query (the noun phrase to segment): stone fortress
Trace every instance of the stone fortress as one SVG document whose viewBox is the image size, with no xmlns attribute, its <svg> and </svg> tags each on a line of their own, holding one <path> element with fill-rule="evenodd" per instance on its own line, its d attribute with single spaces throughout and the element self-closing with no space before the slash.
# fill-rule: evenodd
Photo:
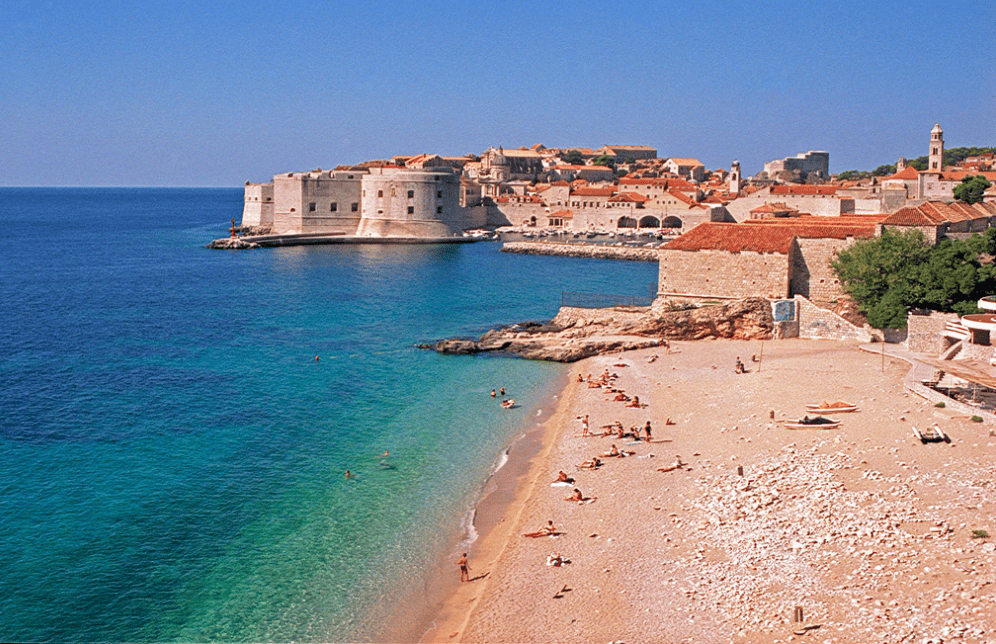
<svg viewBox="0 0 996 644">
<path fill-rule="evenodd" d="M 281 236 L 353 236 L 363 238 L 441 239 L 459 236 L 468 229 L 511 227 L 575 234 L 651 232 L 675 237 L 701 224 L 803 216 L 833 217 L 892 214 L 939 200 L 951 201 L 953 188 L 971 170 L 942 167 L 943 131 L 935 125 L 929 139 L 930 169 L 920 172 L 900 158 L 895 175 L 863 181 L 838 181 L 829 175 L 829 152 L 813 151 L 766 163 L 764 171 L 745 179 L 736 160 L 729 169 L 708 170 L 697 159 L 685 157 L 658 158 L 655 148 L 635 145 L 609 145 L 598 148 L 490 148 L 479 156 L 443 157 L 430 153 L 322 170 L 278 174 L 268 183 L 246 183 L 242 224 L 245 229 Z M 986 173 L 993 159 L 981 159 L 972 170 Z M 937 215 L 923 215 L 923 222 Z"/>
</svg>

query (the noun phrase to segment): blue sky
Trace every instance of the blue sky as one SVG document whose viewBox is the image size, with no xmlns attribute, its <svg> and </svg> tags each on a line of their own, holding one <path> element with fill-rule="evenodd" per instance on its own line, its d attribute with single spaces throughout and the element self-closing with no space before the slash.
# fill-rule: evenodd
<svg viewBox="0 0 996 644">
<path fill-rule="evenodd" d="M 454 155 L 539 143 L 552 147 L 646 144 L 657 148 L 661 156 L 697 157 L 711 169 L 740 160 L 746 173 L 758 172 L 765 161 L 815 149 L 828 150 L 833 173 L 926 154 L 930 128 L 940 121 L 948 145 L 996 145 L 996 77 L 991 59 L 996 36 L 996 4 L 991 1 L 897 2 L 494 2 L 448 1 L 340 3 L 336 2 L 77 2 L 4 0 L 0 29 L 0 185 L 229 186 L 268 179 L 276 173 L 424 152 Z"/>
</svg>

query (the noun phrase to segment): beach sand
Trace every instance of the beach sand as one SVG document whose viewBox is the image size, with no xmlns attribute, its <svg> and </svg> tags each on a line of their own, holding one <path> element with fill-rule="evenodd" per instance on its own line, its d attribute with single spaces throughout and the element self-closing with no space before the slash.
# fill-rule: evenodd
<svg viewBox="0 0 996 644">
<path fill-rule="evenodd" d="M 759 342 L 715 341 L 677 344 L 671 355 L 653 349 L 592 358 L 572 366 L 571 379 L 545 429 L 542 448 L 518 481 L 502 519 L 470 549 L 471 583 L 463 583 L 445 602 L 424 642 L 768 642 L 788 641 L 851 642 L 996 641 L 996 440 L 988 427 L 907 393 L 901 384 L 909 363 L 870 354 L 849 343 L 788 340 L 764 343 L 762 363 Z M 806 404 L 838 400 L 856 403 L 860 411 L 835 416 L 842 421 L 837 429 L 789 430 L 780 422 L 804 416 Z M 580 416 L 589 413 L 591 432 L 618 419 L 626 428 L 652 421 L 653 443 L 630 444 L 632 439 L 581 437 Z M 614 385 L 647 404 L 643 409 L 628 408 L 605 391 L 576 382 L 577 373 L 599 375 L 607 368 L 618 376 Z M 637 453 L 625 458 L 605 458 L 597 471 L 577 471 L 574 466 L 614 444 Z M 953 441 L 923 445 L 914 439 L 911 426 L 924 427 L 940 424 Z M 591 503 L 579 504 L 563 500 L 573 488 L 550 486 L 559 469 L 568 473 Z M 552 519 L 560 536 L 533 539 L 520 536 L 546 524 Z M 552 552 L 571 560 L 560 568 L 546 565 Z M 732 366 L 739 355 L 750 372 L 737 375 Z M 678 456 L 688 467 L 662 473 Z M 973 538 L 972 530 L 987 530 L 994 538 Z"/>
</svg>

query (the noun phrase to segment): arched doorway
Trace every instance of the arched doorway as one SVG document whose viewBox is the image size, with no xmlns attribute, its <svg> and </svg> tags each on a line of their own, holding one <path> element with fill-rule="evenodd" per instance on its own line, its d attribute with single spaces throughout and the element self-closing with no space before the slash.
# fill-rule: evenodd
<svg viewBox="0 0 996 644">
<path fill-rule="evenodd" d="M 675 216 L 667 216 L 664 220 L 661 227 L 668 228 L 681 228 L 683 224 L 682 223 L 681 219 Z"/>
<path fill-rule="evenodd" d="M 637 221 L 631 217 L 624 216 L 619 218 L 617 222 L 617 228 L 637 228 Z"/>
<path fill-rule="evenodd" d="M 644 228 L 660 228 L 660 220 L 653 216 L 643 216 L 639 221 L 639 227 Z"/>
</svg>

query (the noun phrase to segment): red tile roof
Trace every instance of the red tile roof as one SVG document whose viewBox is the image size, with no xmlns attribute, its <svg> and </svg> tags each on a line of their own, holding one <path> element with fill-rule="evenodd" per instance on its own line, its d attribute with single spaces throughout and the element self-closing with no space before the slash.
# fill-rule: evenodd
<svg viewBox="0 0 996 644">
<path fill-rule="evenodd" d="M 737 252 L 750 251 L 760 253 L 771 253 L 788 254 L 795 235 L 792 231 L 782 227 L 769 227 L 743 226 L 739 224 L 714 222 L 703 222 L 677 238 L 662 246 L 664 250 L 696 251 L 705 250 L 720 250 L 728 252 Z"/>
<path fill-rule="evenodd" d="M 831 185 L 776 185 L 771 188 L 770 194 L 775 195 L 835 195 L 839 187 Z"/>
<path fill-rule="evenodd" d="M 548 217 L 573 218 L 574 214 L 572 210 L 564 209 L 565 210 L 560 210 L 549 214 Z"/>
<path fill-rule="evenodd" d="M 609 197 L 616 193 L 615 187 L 578 187 L 571 191 L 570 196 L 608 197 Z"/>
<path fill-rule="evenodd" d="M 609 200 L 615 202 L 620 202 L 643 203 L 649 200 L 649 198 L 641 194 L 633 192 L 626 192 L 622 193 L 618 193 Z"/>
<path fill-rule="evenodd" d="M 912 166 L 907 166 L 904 170 L 895 173 L 885 178 L 884 180 L 917 180 L 919 176 L 919 172 Z"/>
</svg>

